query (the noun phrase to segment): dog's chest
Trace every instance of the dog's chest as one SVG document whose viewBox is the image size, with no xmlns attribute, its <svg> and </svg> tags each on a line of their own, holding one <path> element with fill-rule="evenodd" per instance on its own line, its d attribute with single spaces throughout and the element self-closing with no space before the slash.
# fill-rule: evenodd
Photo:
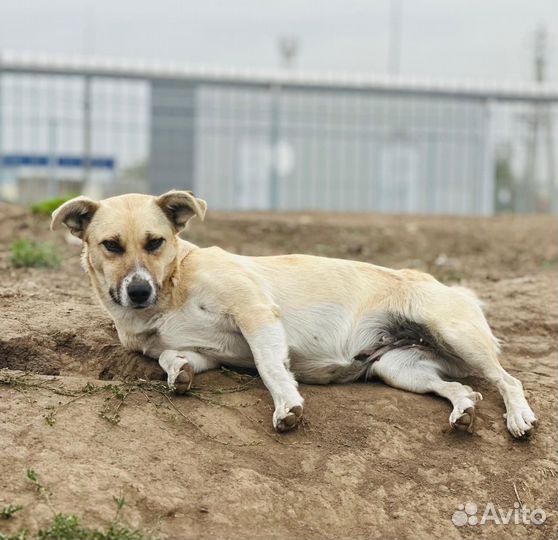
<svg viewBox="0 0 558 540">
<path fill-rule="evenodd" d="M 162 343 L 158 332 L 156 328 L 152 328 L 141 330 L 121 327 L 117 323 L 117 330 L 120 341 L 125 348 L 132 351 L 140 352 L 149 356 L 157 357 L 162 351 L 161 347 Z"/>
<path fill-rule="evenodd" d="M 185 306 L 182 310 L 163 316 L 152 324 L 146 327 L 130 329 L 119 328 L 118 331 L 121 342 L 128 349 L 139 351 L 149 356 L 157 358 L 164 350 L 194 350 L 219 359 L 230 359 L 238 357 L 251 357 L 251 352 L 244 338 L 230 317 L 223 314 L 212 311 L 204 305 L 196 304 Z"/>
</svg>

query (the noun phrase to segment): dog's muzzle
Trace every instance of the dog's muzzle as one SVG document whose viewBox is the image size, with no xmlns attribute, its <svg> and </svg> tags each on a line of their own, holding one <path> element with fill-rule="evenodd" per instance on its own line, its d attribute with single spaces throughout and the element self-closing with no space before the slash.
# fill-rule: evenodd
<svg viewBox="0 0 558 540">
<path fill-rule="evenodd" d="M 119 303 L 123 306 L 138 309 L 149 307 L 155 303 L 157 299 L 157 292 L 156 287 L 149 273 L 143 270 L 139 270 L 127 276 L 122 282 L 118 296 Z"/>
<path fill-rule="evenodd" d="M 153 293 L 153 289 L 151 285 L 147 280 L 134 278 L 129 283 L 126 288 L 127 295 L 133 307 L 143 307 L 149 300 Z"/>
</svg>

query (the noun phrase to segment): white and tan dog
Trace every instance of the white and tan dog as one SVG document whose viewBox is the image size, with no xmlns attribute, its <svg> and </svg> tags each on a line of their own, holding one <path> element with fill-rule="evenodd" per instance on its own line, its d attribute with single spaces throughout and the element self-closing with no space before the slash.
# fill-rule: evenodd
<svg viewBox="0 0 558 540">
<path fill-rule="evenodd" d="M 445 286 L 427 274 L 411 270 L 393 270 L 360 262 L 301 255 L 250 257 L 231 254 L 217 247 L 200 248 L 177 237 L 192 216 L 205 217 L 206 202 L 185 191 L 172 191 L 159 197 L 131 194 L 97 201 L 82 196 L 65 203 L 52 214 L 52 229 L 63 222 L 73 234 L 83 240 L 83 262 L 98 297 L 113 319 L 123 346 L 157 359 L 167 373 L 169 387 L 190 388 L 194 374 L 226 364 L 234 366 L 255 366 L 274 401 L 273 426 L 280 432 L 296 427 L 304 410 L 296 380 L 307 383 L 347 382 L 378 377 L 392 386 L 419 393 L 433 392 L 448 399 L 454 405 L 449 420 L 452 427 L 472 430 L 476 403 L 482 395 L 453 379 L 475 372 L 496 385 L 505 402 L 508 429 L 515 438 L 529 434 L 537 421 L 525 398 L 521 383 L 502 368 L 497 357 L 499 348 L 474 294 L 466 289 Z"/>
</svg>

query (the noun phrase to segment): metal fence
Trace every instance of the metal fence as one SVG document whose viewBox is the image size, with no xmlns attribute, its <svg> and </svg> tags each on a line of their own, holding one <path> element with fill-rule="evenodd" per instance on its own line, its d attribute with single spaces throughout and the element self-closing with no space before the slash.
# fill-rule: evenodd
<svg viewBox="0 0 558 540">
<path fill-rule="evenodd" d="M 501 211 L 557 211 L 558 89 L 537 85 L 493 86 L 478 83 L 456 84 L 360 77 L 321 76 L 281 72 L 255 73 L 116 64 L 92 61 L 6 55 L 0 57 L 0 198 L 25 202 L 68 193 L 86 192 L 98 198 L 131 191 L 159 193 L 172 188 L 191 188 L 215 209 L 372 211 L 376 212 L 490 214 Z"/>
</svg>

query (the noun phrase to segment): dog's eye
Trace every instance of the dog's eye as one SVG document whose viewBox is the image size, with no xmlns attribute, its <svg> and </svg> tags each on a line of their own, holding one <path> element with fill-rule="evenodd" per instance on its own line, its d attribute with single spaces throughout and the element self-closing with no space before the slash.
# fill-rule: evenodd
<svg viewBox="0 0 558 540">
<path fill-rule="evenodd" d="M 124 253 L 124 249 L 117 241 L 111 240 L 107 240 L 102 242 L 103 246 L 110 252 L 120 254 Z"/>
<path fill-rule="evenodd" d="M 151 239 L 146 243 L 145 248 L 146 251 L 151 252 L 156 251 L 163 244 L 164 240 L 163 238 L 153 238 L 155 239 Z"/>
</svg>

